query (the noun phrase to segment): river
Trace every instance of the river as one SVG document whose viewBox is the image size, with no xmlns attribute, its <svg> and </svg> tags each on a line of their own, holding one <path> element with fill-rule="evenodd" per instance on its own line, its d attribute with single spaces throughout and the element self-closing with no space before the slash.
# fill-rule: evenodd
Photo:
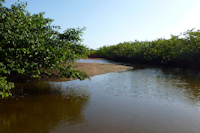
<svg viewBox="0 0 200 133">
<path fill-rule="evenodd" d="M 18 93 L 23 93 L 24 96 L 7 100 L 0 100 L 0 133 L 34 133 L 38 132 L 45 133 L 61 133 L 65 132 L 70 133 L 88 132 L 95 133 L 119 133 L 123 132 L 130 133 L 186 133 L 196 133 L 200 132 L 200 74 L 195 71 L 177 68 L 163 67 L 137 66 L 135 69 L 122 72 L 115 72 L 94 76 L 93 76 L 91 81 L 87 79 L 83 81 L 77 80 L 62 82 L 42 81 L 17 84 L 16 86 L 23 86 L 23 92 L 15 92 Z M 100 60 L 93 60 L 92 62 L 103 62 Z M 104 60 L 103 63 L 109 63 L 109 61 Z M 84 59 L 80 62 L 86 62 Z"/>
</svg>

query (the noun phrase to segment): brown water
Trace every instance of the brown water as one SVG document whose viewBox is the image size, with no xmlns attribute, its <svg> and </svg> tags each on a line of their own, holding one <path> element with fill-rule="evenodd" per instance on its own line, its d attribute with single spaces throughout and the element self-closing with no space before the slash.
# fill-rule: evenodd
<svg viewBox="0 0 200 133">
<path fill-rule="evenodd" d="M 194 71 L 184 70 L 176 68 L 143 68 L 143 69 L 128 70 L 130 71 L 109 73 L 108 74 L 93 76 L 91 81 L 89 80 L 81 81 L 77 80 L 64 82 L 38 82 L 18 84 L 17 86 L 23 86 L 23 91 L 24 97 L 13 98 L 13 99 L 0 101 L 0 133 L 34 133 L 38 132 L 45 133 L 61 133 L 65 132 L 70 133 L 88 132 L 95 133 L 127 132 L 146 133 L 196 133 L 200 132 L 200 77 L 198 73 Z"/>
</svg>

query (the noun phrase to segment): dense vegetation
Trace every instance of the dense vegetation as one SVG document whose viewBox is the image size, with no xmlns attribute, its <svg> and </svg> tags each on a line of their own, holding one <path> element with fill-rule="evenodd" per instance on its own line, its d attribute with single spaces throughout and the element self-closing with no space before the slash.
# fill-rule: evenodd
<svg viewBox="0 0 200 133">
<path fill-rule="evenodd" d="M 98 58 L 100 56 L 97 54 L 97 50 L 91 49 L 90 48 L 90 53 L 89 57 L 92 58 Z"/>
<path fill-rule="evenodd" d="M 81 37 L 85 28 L 70 28 L 61 33 L 58 32 L 59 27 L 55 26 L 50 26 L 53 20 L 48 18 L 44 18 L 44 13 L 41 13 L 32 15 L 27 11 L 25 10 L 27 3 L 17 3 L 13 4 L 10 8 L 3 6 L 3 2 L 4 1 L 0 0 L 0 63 L 0 94 L 2 98 L 6 97 L 11 96 L 10 89 L 14 87 L 14 83 L 7 81 L 12 81 L 16 79 L 23 78 L 39 78 L 45 75 L 51 75 L 48 70 L 52 71 L 56 69 L 60 70 L 59 76 L 76 77 L 82 80 L 89 77 L 84 71 L 72 69 L 71 64 L 76 60 L 83 57 L 87 57 L 89 53 L 89 49 L 85 46 L 81 44 L 82 40 Z"/>
<path fill-rule="evenodd" d="M 192 29 L 187 31 L 182 34 L 181 34 L 177 36 L 173 35 L 172 34 L 170 39 L 162 39 L 164 38 L 157 39 L 153 41 L 140 41 L 128 42 L 120 43 L 116 45 L 104 46 L 100 48 L 95 52 L 93 50 L 93 54 L 96 54 L 101 57 L 113 60 L 122 61 L 135 62 L 146 63 L 150 63 L 160 65 L 176 66 L 177 67 L 196 69 L 200 69 L 200 30 L 196 30 Z"/>
</svg>

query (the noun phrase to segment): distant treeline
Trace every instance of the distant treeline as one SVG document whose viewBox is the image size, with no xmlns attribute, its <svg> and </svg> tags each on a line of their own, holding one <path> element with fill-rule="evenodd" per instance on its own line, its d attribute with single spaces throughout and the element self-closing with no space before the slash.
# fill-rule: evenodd
<svg viewBox="0 0 200 133">
<path fill-rule="evenodd" d="M 160 38 L 153 41 L 139 41 L 135 40 L 134 42 L 128 42 L 120 43 L 116 45 L 104 46 L 100 48 L 96 51 L 91 51 L 91 57 L 93 56 L 100 57 L 117 61 L 136 62 L 143 63 L 147 63 L 159 65 L 163 65 L 179 67 L 185 68 L 196 69 L 200 70 L 200 30 L 196 30 L 192 29 L 178 35 L 177 36 L 173 35 L 172 34 L 170 39 L 168 39 Z"/>
</svg>

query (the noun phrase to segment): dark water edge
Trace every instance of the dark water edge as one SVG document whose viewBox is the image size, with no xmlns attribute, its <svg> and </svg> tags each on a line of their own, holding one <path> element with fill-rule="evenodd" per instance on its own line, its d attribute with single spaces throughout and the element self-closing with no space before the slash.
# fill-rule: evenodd
<svg viewBox="0 0 200 133">
<path fill-rule="evenodd" d="M 63 82 L 37 81 L 15 84 L 19 89 L 20 95 L 12 99 L 0 100 L 0 132 L 12 133 L 39 132 L 95 132 L 99 133 L 103 132 L 107 133 L 114 132 L 129 132 L 144 133 L 148 132 L 153 133 L 169 133 L 186 132 L 195 133 L 200 132 L 200 74 L 196 71 L 187 69 L 164 67 L 158 67 L 141 65 L 136 65 L 135 69 L 123 72 L 114 72 L 101 75 L 93 76 L 91 81 L 87 80 L 82 81 L 78 80 Z M 21 91 L 23 87 L 23 92 Z"/>
<path fill-rule="evenodd" d="M 129 64 L 136 64 L 152 66 L 159 67 L 168 67 L 177 68 L 188 69 L 196 71 L 199 71 L 200 73 L 200 61 L 199 59 L 193 60 L 188 60 L 190 59 L 186 60 L 187 59 L 183 60 L 178 60 L 166 61 L 162 61 L 162 59 L 158 60 L 146 60 L 142 58 L 132 58 L 124 57 L 110 58 L 106 58 L 106 57 L 104 58 L 110 61 L 117 62 L 119 62 Z"/>
</svg>

